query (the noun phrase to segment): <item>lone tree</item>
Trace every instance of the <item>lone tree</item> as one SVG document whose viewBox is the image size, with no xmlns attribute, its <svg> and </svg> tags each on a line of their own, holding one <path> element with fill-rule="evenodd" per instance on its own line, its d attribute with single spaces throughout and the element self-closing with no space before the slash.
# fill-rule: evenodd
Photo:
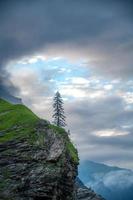
<svg viewBox="0 0 133 200">
<path fill-rule="evenodd" d="M 54 113 L 52 117 L 54 118 L 54 124 L 55 124 L 59 127 L 65 127 L 66 125 L 65 119 L 66 119 L 64 112 L 63 104 L 64 104 L 61 96 L 59 92 L 57 91 L 55 94 L 53 101 L 53 105 Z"/>
</svg>

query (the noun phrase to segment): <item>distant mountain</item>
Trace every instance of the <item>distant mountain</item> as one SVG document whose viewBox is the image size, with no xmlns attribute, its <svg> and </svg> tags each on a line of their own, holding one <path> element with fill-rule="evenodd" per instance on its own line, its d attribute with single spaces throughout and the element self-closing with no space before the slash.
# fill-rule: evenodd
<svg viewBox="0 0 133 200">
<path fill-rule="evenodd" d="M 13 104 L 22 104 L 22 102 L 21 98 L 16 97 L 10 94 L 7 90 L 2 88 L 1 86 L 0 88 L 0 98 L 1 98 Z"/>
<path fill-rule="evenodd" d="M 79 177 L 87 187 L 90 187 L 96 191 L 94 192 L 96 192 L 101 195 L 107 200 L 133 200 L 133 171 L 131 170 L 126 169 L 117 167 L 108 166 L 104 164 L 97 163 L 90 161 L 86 160 L 88 161 L 81 161 L 79 168 Z"/>
</svg>

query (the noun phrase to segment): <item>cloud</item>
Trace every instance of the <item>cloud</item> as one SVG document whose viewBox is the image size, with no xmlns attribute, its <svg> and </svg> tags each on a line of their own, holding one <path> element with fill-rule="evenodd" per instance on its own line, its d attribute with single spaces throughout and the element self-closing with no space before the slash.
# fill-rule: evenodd
<svg viewBox="0 0 133 200">
<path fill-rule="evenodd" d="M 132 171 L 125 170 L 121 170 L 119 171 L 113 172 L 109 172 L 103 179 L 104 185 L 109 188 L 112 187 L 110 188 L 114 187 L 112 188 L 118 188 L 122 189 L 127 188 L 131 186 L 133 186 L 133 173 L 130 172 Z"/>
<path fill-rule="evenodd" d="M 122 135 L 126 135 L 129 133 L 126 131 L 120 131 L 113 129 L 109 129 L 105 130 L 102 130 L 94 132 L 92 133 L 95 135 L 100 137 L 104 137 L 117 136 Z"/>
<path fill-rule="evenodd" d="M 18 95 L 23 99 L 23 103 L 24 103 L 30 107 L 35 113 L 39 114 L 39 116 L 47 119 L 51 119 L 51 111 L 50 113 L 52 101 L 51 94 L 54 90 L 54 86 L 50 84 L 51 77 L 55 76 L 54 75 L 54 72 L 50 70 L 46 69 L 42 71 L 34 70 L 31 68 L 23 67 L 13 70 L 10 74 L 10 80 L 13 84 L 17 86 L 18 91 Z M 43 81 L 43 79 L 45 80 L 46 78 L 46 81 Z M 42 77 L 41 74 L 41 72 L 42 73 Z"/>
<path fill-rule="evenodd" d="M 60 88 L 60 92 L 64 95 L 70 96 L 76 98 L 89 98 L 93 99 L 93 100 L 101 97 L 102 98 L 106 95 L 107 95 L 108 90 L 110 90 L 114 87 L 111 85 L 107 85 L 109 84 L 104 83 L 100 80 L 99 79 L 92 76 L 88 77 L 76 76 L 77 77 L 72 76 L 74 77 L 68 78 L 63 82 L 62 83 L 59 88 Z M 73 72 L 74 74 L 74 69 Z"/>
<path fill-rule="evenodd" d="M 90 99 L 73 101 L 66 106 L 66 112 L 69 117 L 68 120 L 72 134 L 71 136 L 73 141 L 76 143 L 79 150 L 80 158 L 84 160 L 87 159 L 95 161 L 104 162 L 108 164 L 111 164 L 133 168 L 131 158 L 133 149 L 132 145 L 133 141 L 132 133 L 133 135 L 133 111 L 125 109 L 126 104 L 122 97 L 116 96 L 106 96 L 103 98 L 99 98 L 94 101 Z"/>
<path fill-rule="evenodd" d="M 44 61 L 46 60 L 46 57 L 42 55 L 33 55 L 35 56 L 31 56 L 26 58 L 26 57 L 21 59 L 21 60 L 18 61 L 18 64 L 28 64 L 37 63 L 39 60 Z"/>
<path fill-rule="evenodd" d="M 91 186 L 97 193 L 101 194 L 104 198 L 113 200 L 114 199 L 132 199 L 133 195 L 132 193 L 133 183 L 133 171 L 124 169 L 117 168 L 113 169 L 108 168 L 108 173 L 106 168 L 105 170 L 104 170 L 98 173 L 99 172 L 96 172 L 90 175 L 90 178 L 88 178 L 88 182 L 85 184 L 89 187 Z"/>
<path fill-rule="evenodd" d="M 0 3 L 1 10 L 0 15 L 1 32 L 0 33 L 0 66 L 14 59 L 18 59 L 24 56 L 33 54 L 39 51 L 42 51 L 54 54 L 58 53 L 57 57 L 63 54 L 74 55 L 80 56 L 81 58 L 85 56 L 90 62 L 86 65 L 93 67 L 93 69 L 99 70 L 107 74 L 111 74 L 115 76 L 123 77 L 132 76 L 132 69 L 133 43 L 132 38 L 133 34 L 132 21 L 132 15 L 130 11 L 132 4 L 130 7 L 130 2 L 125 3 L 124 1 L 113 1 L 107 2 L 103 0 L 102 2 L 96 1 L 91 2 L 86 0 L 84 2 L 78 1 L 65 1 L 57 0 L 53 2 L 40 0 L 41 1 L 19 1 L 15 0 L 11 2 L 7 0 Z"/>
</svg>

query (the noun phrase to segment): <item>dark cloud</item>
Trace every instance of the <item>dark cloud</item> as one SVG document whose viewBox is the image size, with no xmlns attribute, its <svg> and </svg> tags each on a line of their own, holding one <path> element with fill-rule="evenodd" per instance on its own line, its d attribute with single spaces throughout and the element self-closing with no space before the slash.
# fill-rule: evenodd
<svg viewBox="0 0 133 200">
<path fill-rule="evenodd" d="M 103 69 L 109 67 L 104 71 L 120 74 L 123 72 L 130 75 L 132 67 L 131 58 L 133 51 L 133 43 L 132 38 L 133 34 L 132 17 L 130 10 L 130 2 L 124 3 L 124 1 L 91 1 L 86 0 L 84 1 L 77 1 L 73 0 L 63 1 L 59 0 L 53 1 L 44 0 L 34 1 L 36 0 L 22 1 L 12 0 L 14 1 L 1 1 L 0 6 L 1 10 L 0 15 L 0 22 L 1 26 L 0 37 L 0 59 L 1 65 L 12 59 L 16 59 L 22 56 L 33 53 L 43 48 L 47 49 L 49 45 L 68 44 L 78 46 L 79 52 L 81 47 L 86 49 L 87 53 L 97 57 L 98 55 L 102 56 L 102 60 L 99 67 Z M 106 55 L 108 59 L 109 66 L 106 66 L 107 62 Z M 98 64 L 94 59 L 94 63 Z M 124 66 L 122 63 L 124 60 Z"/>
<path fill-rule="evenodd" d="M 2 68 L 0 70 L 0 97 L 3 97 L 7 99 L 11 99 L 10 98 L 12 95 L 13 93 L 14 95 L 18 93 L 18 88 L 15 86 L 13 84 L 10 80 L 10 74 Z"/>
<path fill-rule="evenodd" d="M 83 127 L 85 127 L 85 125 L 89 126 L 90 131 L 96 131 L 104 128 L 105 129 L 120 128 L 121 125 L 125 125 L 132 124 L 133 112 L 130 110 L 126 110 L 125 107 L 125 103 L 123 100 L 123 98 L 116 96 L 108 96 L 110 97 L 100 98 L 93 100 L 90 99 L 82 101 L 77 101 L 76 105 L 75 102 L 71 104 L 69 104 L 68 111 L 69 115 L 72 112 L 75 117 L 75 119 L 79 119 L 80 118 L 85 120 L 81 121 L 82 124 L 83 122 Z M 78 123 L 80 128 L 80 122 Z"/>
<path fill-rule="evenodd" d="M 67 106 L 66 110 L 69 117 L 68 120 L 68 124 L 70 124 L 72 132 L 72 137 L 78 146 L 81 158 L 82 159 L 88 159 L 96 161 L 108 163 L 109 162 L 112 164 L 119 165 L 127 167 L 127 166 L 132 168 L 132 162 L 131 160 L 133 148 L 132 143 L 133 145 L 133 125 L 132 127 L 133 121 L 133 111 L 125 109 L 127 108 L 122 98 L 116 96 L 110 97 L 101 98 L 94 101 L 88 100 L 79 101 L 75 101 Z M 98 133 L 98 131 L 104 132 L 105 130 L 107 135 L 111 129 L 115 131 L 114 135 L 108 137 L 106 136 L 95 135 L 94 133 Z M 117 135 L 117 130 L 120 134 Z M 128 133 L 125 135 L 122 133 Z"/>
</svg>

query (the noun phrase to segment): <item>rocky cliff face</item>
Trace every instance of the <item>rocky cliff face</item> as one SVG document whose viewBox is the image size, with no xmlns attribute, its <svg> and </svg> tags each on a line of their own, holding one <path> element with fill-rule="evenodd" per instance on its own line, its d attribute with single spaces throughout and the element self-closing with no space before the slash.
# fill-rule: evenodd
<svg viewBox="0 0 133 200">
<path fill-rule="evenodd" d="M 41 120 L 35 115 L 27 108 L 23 105 L 13 105 L 1 99 L 0 100 L 0 200 L 75 200 L 80 199 L 85 200 L 86 199 L 101 200 L 99 199 L 93 199 L 90 193 L 86 193 L 87 189 L 81 187 L 81 185 L 76 186 L 75 181 L 77 175 L 78 157 L 77 152 L 64 129 L 52 125 L 45 120 Z"/>
<path fill-rule="evenodd" d="M 11 200 L 39 200 L 44 199 L 48 200 L 61 199 L 75 199 L 75 179 L 77 175 L 77 171 L 78 159 L 77 152 L 67 135 L 64 129 L 54 126 L 43 120 L 41 120 L 36 116 L 28 109 L 22 105 L 13 105 L 6 102 L 0 99 L 0 199 Z"/>
<path fill-rule="evenodd" d="M 75 178 L 77 174 L 77 164 L 74 163 L 65 145 L 64 139 L 46 126 L 47 125 L 41 125 L 41 129 L 39 126 L 39 134 L 44 134 L 44 145 L 34 145 L 30 144 L 24 139 L 17 141 L 10 141 L 0 145 L 0 165 L 1 169 L 0 172 L 1 188 L 2 190 L 0 194 L 3 199 L 8 199 L 13 200 L 20 199 L 24 200 L 33 199 L 35 200 L 40 199 L 52 200 L 57 199 L 74 199 L 74 188 Z"/>
<path fill-rule="evenodd" d="M 77 178 L 76 181 L 77 195 L 77 199 L 80 200 L 106 200 L 99 195 L 94 192 L 91 188 L 87 188 L 81 181 L 81 180 Z"/>
</svg>

